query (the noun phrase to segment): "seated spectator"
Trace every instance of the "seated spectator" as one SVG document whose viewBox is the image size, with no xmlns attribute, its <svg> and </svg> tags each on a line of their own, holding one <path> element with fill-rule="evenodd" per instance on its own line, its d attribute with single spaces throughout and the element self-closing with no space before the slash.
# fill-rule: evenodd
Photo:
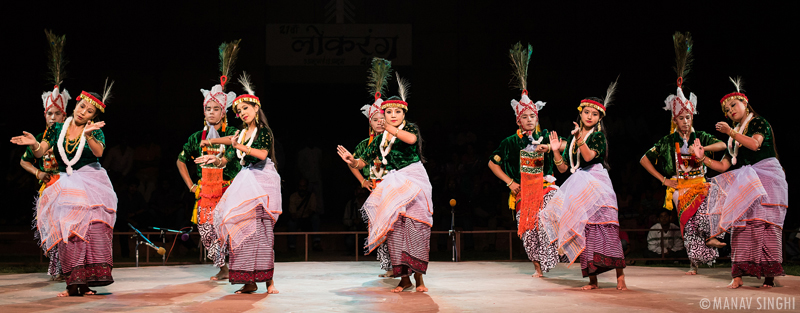
<svg viewBox="0 0 800 313">
<path fill-rule="evenodd" d="M 671 218 L 671 215 L 669 211 L 663 210 L 658 217 L 658 222 L 651 227 L 647 237 L 648 249 L 648 257 L 653 258 L 661 258 L 663 253 L 664 258 L 671 258 L 682 257 L 680 252 L 684 249 L 684 246 L 680 230 L 678 226 L 670 222 Z M 662 232 L 663 229 L 668 229 L 668 231 Z"/>
</svg>

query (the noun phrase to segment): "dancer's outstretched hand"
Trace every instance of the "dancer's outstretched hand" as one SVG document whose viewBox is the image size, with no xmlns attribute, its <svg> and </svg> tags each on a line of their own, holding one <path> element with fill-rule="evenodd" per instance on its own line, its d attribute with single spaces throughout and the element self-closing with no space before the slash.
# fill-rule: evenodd
<svg viewBox="0 0 800 313">
<path fill-rule="evenodd" d="M 573 122 L 574 126 L 575 126 L 573 130 L 572 129 L 571 134 L 575 135 L 576 134 L 580 131 L 581 127 L 575 122 Z"/>
<path fill-rule="evenodd" d="M 699 139 L 696 138 L 695 141 L 690 148 L 690 150 L 694 155 L 697 159 L 699 159 L 703 158 L 704 154 L 704 149 Z"/>
<path fill-rule="evenodd" d="M 32 134 L 25 131 L 23 131 L 23 135 L 19 136 L 12 137 L 10 141 L 12 143 L 19 145 L 33 145 L 37 143 L 36 139 Z"/>
<path fill-rule="evenodd" d="M 731 127 L 725 122 L 718 122 L 715 126 L 716 130 L 720 132 L 721 133 L 728 135 L 730 133 L 731 129 Z"/>
<path fill-rule="evenodd" d="M 560 149 L 561 145 L 561 141 L 558 135 L 555 131 L 551 131 L 550 134 L 549 140 L 550 140 L 551 149 L 555 154 Z"/>
<path fill-rule="evenodd" d="M 219 159 L 214 155 L 204 155 L 197 158 L 193 161 L 197 164 L 207 165 L 212 164 L 217 164 Z"/>
<path fill-rule="evenodd" d="M 347 149 L 340 145 L 338 145 L 337 148 L 337 152 L 344 162 L 345 161 L 348 165 L 352 166 L 356 161 L 354 157 L 352 155 Z"/>
<path fill-rule="evenodd" d="M 91 123 L 85 126 L 84 130 L 84 134 L 91 134 L 92 131 L 97 130 L 105 126 L 105 122 L 103 121 L 99 121 L 101 122 L 97 122 Z"/>
<path fill-rule="evenodd" d="M 238 149 L 241 144 L 238 143 L 238 140 L 240 131 L 238 129 L 233 136 L 231 138 L 231 147 Z"/>
</svg>

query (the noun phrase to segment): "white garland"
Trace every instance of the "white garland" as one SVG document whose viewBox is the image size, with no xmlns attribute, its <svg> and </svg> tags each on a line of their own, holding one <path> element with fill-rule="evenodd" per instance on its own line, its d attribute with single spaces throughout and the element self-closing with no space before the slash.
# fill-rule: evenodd
<svg viewBox="0 0 800 313">
<path fill-rule="evenodd" d="M 570 171 L 571 173 L 575 173 L 576 171 L 580 166 L 580 150 L 579 148 L 576 152 L 577 159 L 577 163 L 573 162 L 573 147 L 574 147 L 577 135 L 573 137 L 569 147 L 569 151 Z M 584 144 L 590 135 L 594 132 L 594 128 L 591 129 L 593 130 L 589 132 L 584 136 L 583 140 Z"/>
<path fill-rule="evenodd" d="M 245 165 L 245 161 L 244 158 L 247 154 L 245 152 L 238 149 L 236 151 L 237 155 L 240 159 L 240 165 Z M 256 128 L 252 133 L 250 136 L 248 143 L 246 145 L 247 147 L 251 147 L 254 141 L 256 133 L 258 132 L 258 128 Z M 240 144 L 244 144 L 244 136 L 241 136 L 238 141 Z M 247 128 L 245 128 L 244 132 L 246 133 Z"/>
<path fill-rule="evenodd" d="M 736 166 L 737 160 L 738 150 L 741 145 L 737 140 L 736 142 L 732 136 L 728 139 L 728 152 L 732 155 L 731 163 Z M 751 112 L 745 119 L 745 120 L 733 129 L 738 133 L 745 135 L 743 133 L 753 116 Z"/>
<path fill-rule="evenodd" d="M 57 142 L 58 149 L 61 157 L 67 167 L 67 175 L 72 175 L 73 171 L 72 166 L 76 164 L 80 159 L 86 143 L 86 138 L 82 131 L 86 126 L 81 130 L 80 141 L 77 148 L 77 151 L 73 159 L 68 159 L 65 148 L 64 142 L 66 133 L 71 124 L 73 117 L 69 117 L 64 123 Z"/>
<path fill-rule="evenodd" d="M 396 136 L 393 137 L 385 149 L 384 146 L 386 143 L 386 139 L 388 136 L 388 130 L 384 130 L 381 142 L 380 141 L 379 149 L 381 153 L 382 157 L 382 163 L 387 166 L 388 162 L 386 159 L 386 155 L 390 152 L 393 145 L 393 144 L 397 138 Z M 405 121 L 397 129 L 402 130 L 406 124 Z"/>
</svg>

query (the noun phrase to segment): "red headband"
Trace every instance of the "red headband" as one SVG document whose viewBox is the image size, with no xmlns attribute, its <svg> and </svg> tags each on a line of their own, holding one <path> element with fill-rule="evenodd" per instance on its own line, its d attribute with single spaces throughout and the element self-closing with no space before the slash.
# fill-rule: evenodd
<svg viewBox="0 0 800 313">
<path fill-rule="evenodd" d="M 82 91 L 80 96 L 76 99 L 79 100 L 77 101 L 84 100 L 92 104 L 98 109 L 102 112 L 104 113 L 106 106 L 105 104 L 92 95 L 85 91 Z"/>
</svg>

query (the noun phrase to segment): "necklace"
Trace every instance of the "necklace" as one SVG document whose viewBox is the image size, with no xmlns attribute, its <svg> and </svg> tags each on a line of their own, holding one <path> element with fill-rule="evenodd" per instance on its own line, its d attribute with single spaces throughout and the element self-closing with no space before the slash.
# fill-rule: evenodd
<svg viewBox="0 0 800 313">
<path fill-rule="evenodd" d="M 379 149 L 381 153 L 382 159 L 381 157 L 383 165 L 388 165 L 388 161 L 386 160 L 386 156 L 390 152 L 393 145 L 397 137 L 394 137 L 387 143 L 388 131 L 384 130 L 381 142 L 379 146 Z M 403 123 L 397 128 L 402 130 L 406 124 L 404 120 Z"/>
<path fill-rule="evenodd" d="M 236 150 L 237 155 L 240 159 L 240 165 L 245 165 L 245 162 L 244 157 L 246 156 L 246 152 L 237 149 L 237 152 Z M 249 140 L 246 145 L 247 147 L 251 147 L 254 141 L 256 133 L 259 132 L 257 128 L 252 131 Z M 245 128 L 242 135 L 239 139 L 238 141 L 240 144 L 244 144 L 244 139 L 246 135 L 247 131 L 247 128 Z"/>
<path fill-rule="evenodd" d="M 84 135 L 81 135 L 79 144 L 77 146 L 77 152 L 73 159 L 69 159 L 66 154 L 64 147 L 64 143 L 66 134 L 71 123 L 74 118 L 70 117 L 64 123 L 67 127 L 62 126 L 62 130 L 60 134 L 57 142 L 57 146 L 61 157 L 67 167 L 67 174 L 71 175 L 73 172 L 72 166 L 76 164 L 79 159 L 80 159 L 86 143 L 86 139 Z M 84 124 L 84 129 L 86 127 Z"/>
<path fill-rule="evenodd" d="M 573 136 L 570 146 L 569 161 L 570 159 L 570 169 L 571 173 L 575 173 L 575 172 L 580 166 L 580 150 L 576 149 L 579 147 L 575 147 L 576 138 L 582 134 L 579 131 L 577 136 Z M 582 140 L 584 143 L 593 132 L 594 128 L 593 127 L 592 131 L 586 133 Z M 576 162 L 573 162 L 573 153 L 576 157 Z"/>
<path fill-rule="evenodd" d="M 732 155 L 731 163 L 736 166 L 738 152 L 741 145 L 739 142 L 734 140 L 733 137 L 729 137 L 728 144 L 728 152 Z M 748 125 L 754 114 L 750 113 L 745 119 L 745 120 L 734 128 L 735 131 L 743 135 L 746 131 Z"/>
</svg>

